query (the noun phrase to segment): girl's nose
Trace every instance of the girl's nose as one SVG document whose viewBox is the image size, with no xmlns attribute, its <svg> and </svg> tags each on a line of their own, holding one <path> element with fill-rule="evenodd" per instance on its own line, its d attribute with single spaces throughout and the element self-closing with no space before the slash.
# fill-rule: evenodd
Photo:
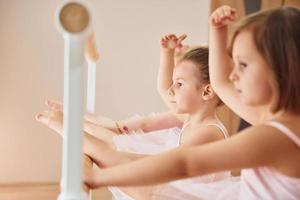
<svg viewBox="0 0 300 200">
<path fill-rule="evenodd" d="M 169 96 L 170 96 L 174 95 L 173 86 L 174 85 L 171 85 L 167 92 Z"/>
<path fill-rule="evenodd" d="M 236 71 L 233 69 L 229 76 L 229 80 L 232 82 L 233 82 L 239 79 L 238 78 Z"/>
</svg>

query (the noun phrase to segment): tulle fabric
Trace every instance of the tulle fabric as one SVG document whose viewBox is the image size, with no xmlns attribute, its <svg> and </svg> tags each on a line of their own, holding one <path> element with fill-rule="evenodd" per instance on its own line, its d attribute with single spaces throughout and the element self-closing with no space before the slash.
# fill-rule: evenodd
<svg viewBox="0 0 300 200">
<path fill-rule="evenodd" d="M 239 196 L 240 184 L 240 179 L 233 177 L 228 177 L 224 179 L 217 181 L 207 183 L 197 182 L 190 183 L 185 180 L 181 180 L 169 183 L 153 191 L 152 199 L 155 200 L 196 200 L 237 200 Z"/>
<path fill-rule="evenodd" d="M 129 134 L 118 135 L 113 138 L 113 141 L 118 151 L 122 151 L 141 154 L 152 155 L 175 148 L 179 145 L 181 129 L 177 127 L 173 128 L 145 133 L 141 131 L 136 131 Z"/>
<path fill-rule="evenodd" d="M 178 127 L 168 129 L 160 130 L 147 133 L 143 133 L 141 130 L 135 131 L 130 132 L 130 134 L 125 134 L 116 136 L 112 139 L 118 151 L 141 154 L 146 155 L 152 155 L 175 148 L 179 145 L 181 129 Z M 108 187 L 113 196 L 113 200 L 135 200 L 117 187 Z"/>
<path fill-rule="evenodd" d="M 223 172 L 209 175 L 190 178 L 171 182 L 155 188 L 152 193 L 152 199 L 161 200 L 175 200 L 179 199 L 184 200 L 204 200 L 237 199 L 240 182 L 238 178 L 233 178 L 230 174 L 230 172 Z M 152 155 L 178 147 L 180 142 L 181 134 L 181 129 L 178 127 L 146 133 L 140 131 L 132 132 L 129 134 L 119 135 L 114 137 L 113 140 L 117 150 L 134 153 Z M 117 187 L 109 188 L 113 195 L 113 200 L 135 200 Z"/>
</svg>

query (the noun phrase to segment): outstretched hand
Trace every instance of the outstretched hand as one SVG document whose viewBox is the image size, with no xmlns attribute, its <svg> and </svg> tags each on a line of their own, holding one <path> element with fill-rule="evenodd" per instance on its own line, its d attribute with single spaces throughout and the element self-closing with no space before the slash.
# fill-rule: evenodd
<svg viewBox="0 0 300 200">
<path fill-rule="evenodd" d="M 162 48 L 163 48 L 167 50 L 174 50 L 178 51 L 183 47 L 184 47 L 182 43 L 182 41 L 188 36 L 184 34 L 178 37 L 176 35 L 172 34 L 169 35 L 167 35 L 161 38 L 161 44 Z"/>
<path fill-rule="evenodd" d="M 35 118 L 37 121 L 45 125 L 61 135 L 63 134 L 63 108 L 61 104 L 51 101 L 47 100 L 45 103 L 48 109 L 45 111 L 36 115 Z"/>
<path fill-rule="evenodd" d="M 94 169 L 96 168 L 84 168 L 83 171 L 83 180 L 84 184 L 88 186 L 88 188 L 93 189 L 101 187 L 102 186 L 98 183 L 97 178 L 97 171 L 95 170 L 99 170 L 98 168 Z"/>
<path fill-rule="evenodd" d="M 232 8 L 229 6 L 225 5 L 218 8 L 211 14 L 210 19 L 210 25 L 215 28 L 220 28 L 226 26 L 236 19 L 236 9 Z"/>
</svg>

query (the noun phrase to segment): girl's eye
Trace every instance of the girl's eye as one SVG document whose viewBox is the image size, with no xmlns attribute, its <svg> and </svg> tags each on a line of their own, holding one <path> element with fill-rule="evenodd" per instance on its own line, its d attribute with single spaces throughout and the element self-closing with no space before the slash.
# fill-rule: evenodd
<svg viewBox="0 0 300 200">
<path fill-rule="evenodd" d="M 247 64 L 242 62 L 240 63 L 239 64 L 239 68 L 243 70 L 243 69 L 247 67 Z"/>
<path fill-rule="evenodd" d="M 182 86 L 183 84 L 179 82 L 176 82 L 175 85 L 176 88 L 178 88 Z"/>
</svg>

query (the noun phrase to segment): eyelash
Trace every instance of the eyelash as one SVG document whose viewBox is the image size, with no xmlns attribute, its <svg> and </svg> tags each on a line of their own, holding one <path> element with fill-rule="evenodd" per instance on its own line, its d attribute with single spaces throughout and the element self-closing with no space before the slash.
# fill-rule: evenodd
<svg viewBox="0 0 300 200">
<path fill-rule="evenodd" d="M 174 85 L 175 88 L 180 88 L 183 84 L 179 82 L 175 82 Z"/>
<path fill-rule="evenodd" d="M 243 70 L 243 69 L 247 67 L 247 64 L 242 62 L 240 63 L 239 64 L 239 68 Z"/>
</svg>

